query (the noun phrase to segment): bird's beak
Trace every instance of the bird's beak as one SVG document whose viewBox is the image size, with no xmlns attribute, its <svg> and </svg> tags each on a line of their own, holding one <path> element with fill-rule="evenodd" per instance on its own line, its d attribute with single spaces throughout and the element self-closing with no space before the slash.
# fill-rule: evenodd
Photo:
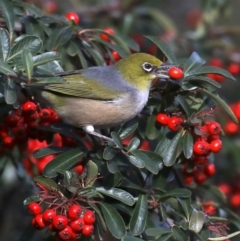
<svg viewBox="0 0 240 241">
<path fill-rule="evenodd" d="M 161 64 L 161 65 L 155 68 L 154 73 L 157 79 L 158 78 L 168 79 L 170 78 L 168 74 L 168 70 L 175 65 L 169 64 Z"/>
</svg>

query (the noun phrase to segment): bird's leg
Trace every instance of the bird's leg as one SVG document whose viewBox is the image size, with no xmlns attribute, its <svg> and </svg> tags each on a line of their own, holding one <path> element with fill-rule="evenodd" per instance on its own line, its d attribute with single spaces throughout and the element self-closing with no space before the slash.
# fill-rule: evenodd
<svg viewBox="0 0 240 241">
<path fill-rule="evenodd" d="M 114 143 L 115 143 L 113 139 L 98 133 L 94 131 L 94 127 L 91 125 L 86 125 L 88 126 L 84 126 L 83 129 L 85 132 L 91 135 L 93 135 L 100 138 L 104 140 L 110 141 Z"/>
</svg>

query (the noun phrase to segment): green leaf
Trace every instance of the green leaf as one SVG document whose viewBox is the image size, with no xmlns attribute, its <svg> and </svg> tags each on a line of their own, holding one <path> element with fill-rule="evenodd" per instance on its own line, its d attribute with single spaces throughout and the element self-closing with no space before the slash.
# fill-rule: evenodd
<svg viewBox="0 0 240 241">
<path fill-rule="evenodd" d="M 144 168 L 145 166 L 144 161 L 143 163 L 142 159 L 138 158 L 137 156 L 129 155 L 129 160 L 132 164 L 138 168 Z"/>
<path fill-rule="evenodd" d="M 238 124 L 238 121 L 235 115 L 229 106 L 218 96 L 208 91 L 209 90 L 202 89 L 203 92 L 209 96 L 222 107 L 229 116 L 234 122 Z"/>
<path fill-rule="evenodd" d="M 140 140 L 136 137 L 134 137 L 129 144 L 127 150 L 128 148 L 128 152 L 130 152 L 136 150 L 140 144 Z"/>
<path fill-rule="evenodd" d="M 58 183 L 55 183 L 52 179 L 41 176 L 36 176 L 38 177 L 34 177 L 34 181 L 39 184 L 45 187 L 50 190 L 57 191 L 59 190 L 59 188 L 57 184 Z"/>
<path fill-rule="evenodd" d="M 16 73 L 12 70 L 11 66 L 6 63 L 2 60 L 0 58 L 0 73 L 7 75 L 15 76 L 16 78 Z"/>
<path fill-rule="evenodd" d="M 113 139 L 116 145 L 120 148 L 122 148 L 123 147 L 121 138 L 120 138 L 119 134 L 115 132 L 111 132 L 111 136 Z"/>
<path fill-rule="evenodd" d="M 148 204 L 147 195 L 142 195 L 141 193 L 138 197 L 138 200 L 135 207 L 129 224 L 131 233 L 135 236 L 140 235 L 144 230 L 145 229 L 148 212 Z"/>
<path fill-rule="evenodd" d="M 172 233 L 168 234 L 166 234 L 156 239 L 155 241 L 165 241 L 169 240 L 172 236 Z"/>
<path fill-rule="evenodd" d="M 146 128 L 146 133 L 145 131 L 146 137 L 150 140 L 154 140 L 159 136 L 160 132 L 159 128 L 156 127 L 156 114 L 152 114 L 148 119 L 147 125 Z"/>
<path fill-rule="evenodd" d="M 189 223 L 189 229 L 193 230 L 194 232 L 199 233 L 201 230 L 204 224 L 204 218 L 205 216 L 203 212 L 202 211 L 198 211 L 195 209 L 193 209 Z"/>
<path fill-rule="evenodd" d="M 42 65 L 52 61 L 60 59 L 60 54 L 56 52 L 52 51 L 54 52 L 47 52 L 34 56 L 33 56 L 32 60 L 33 58 L 33 65 L 36 66 Z"/>
<path fill-rule="evenodd" d="M 42 15 L 43 15 L 41 10 L 35 6 L 35 5 L 23 2 L 19 2 L 15 1 L 14 4 L 15 5 L 22 7 L 26 10 L 32 13 L 32 15 L 35 15 L 37 17 L 42 17 Z"/>
<path fill-rule="evenodd" d="M 95 49 L 91 47 L 87 46 L 88 47 L 84 46 L 86 51 L 90 54 L 96 63 L 96 65 L 101 66 L 106 65 L 105 60 L 104 60 L 102 55 Z"/>
<path fill-rule="evenodd" d="M 139 52 L 140 50 L 140 48 L 138 44 L 131 38 L 127 36 L 120 36 L 121 40 L 124 41 L 127 46 L 132 50 L 136 52 Z"/>
<path fill-rule="evenodd" d="M 172 166 L 175 162 L 177 158 L 178 152 L 178 146 L 182 137 L 183 131 L 184 130 L 180 130 L 174 137 L 171 141 L 169 145 L 164 151 L 163 161 L 165 166 Z"/>
<path fill-rule="evenodd" d="M 49 50 L 53 50 L 58 48 L 58 47 L 63 45 L 69 41 L 72 37 L 72 32 L 70 32 L 70 26 L 65 26 L 63 27 L 54 29 L 46 42 L 46 48 Z"/>
<path fill-rule="evenodd" d="M 163 190 L 163 189 L 165 186 L 167 182 L 170 172 L 171 172 L 171 168 L 167 167 L 164 166 L 162 170 L 160 170 L 160 172 L 156 175 L 153 176 L 152 188 L 155 189 L 159 190 Z"/>
<path fill-rule="evenodd" d="M 120 201 L 124 203 L 129 206 L 131 206 L 135 203 L 134 198 L 131 194 L 121 189 L 115 188 L 106 189 L 103 187 L 97 187 L 96 190 L 100 193 L 115 199 Z"/>
<path fill-rule="evenodd" d="M 175 226 L 172 227 L 172 232 L 174 236 L 175 239 L 179 241 L 184 241 L 188 240 L 187 236 L 185 234 L 179 227 Z"/>
<path fill-rule="evenodd" d="M 128 126 L 122 125 L 124 126 L 120 129 L 119 134 L 122 140 L 123 139 L 125 138 L 134 132 L 137 128 L 138 126 L 138 122 L 134 122 L 132 125 Z"/>
<path fill-rule="evenodd" d="M 167 149 L 171 142 L 171 140 L 163 137 L 158 143 L 157 148 L 156 146 L 155 153 L 156 153 L 160 155 Z"/>
<path fill-rule="evenodd" d="M 107 163 L 107 167 L 109 172 L 113 174 L 118 173 L 116 172 L 120 172 L 119 171 L 117 164 L 115 160 L 108 160 Z"/>
<path fill-rule="evenodd" d="M 212 73 L 221 75 L 233 80 L 235 80 L 234 76 L 227 71 L 221 68 L 213 66 L 202 66 L 200 67 L 199 67 L 189 72 L 188 73 L 186 76 L 195 75 L 200 75 Z"/>
<path fill-rule="evenodd" d="M 204 87 L 205 84 L 209 84 L 217 88 L 221 88 L 221 85 L 217 82 L 207 77 L 203 76 L 189 76 L 184 79 L 184 83 L 190 83 L 195 85 Z"/>
<path fill-rule="evenodd" d="M 53 154 L 57 154 L 70 150 L 70 148 L 66 147 L 50 146 L 52 145 L 48 146 L 43 148 L 41 148 L 33 152 L 32 156 L 35 158 L 39 158 Z"/>
<path fill-rule="evenodd" d="M 193 52 L 189 58 L 184 64 L 184 74 L 186 75 L 191 69 L 195 69 L 197 67 L 202 66 L 205 62 L 205 60 L 201 59 L 201 57 L 195 52 Z"/>
<path fill-rule="evenodd" d="M 182 199 L 178 198 L 179 203 L 180 203 L 185 214 L 188 222 L 191 214 L 192 209 L 191 204 L 191 200 L 190 198 Z"/>
<path fill-rule="evenodd" d="M 183 152 L 186 159 L 192 158 L 191 157 L 193 153 L 193 137 L 191 133 L 188 132 L 187 131 L 183 137 Z"/>
<path fill-rule="evenodd" d="M 77 54 L 81 63 L 82 67 L 82 68 L 86 69 L 88 66 L 87 60 L 86 59 L 81 51 L 81 49 L 80 51 L 78 47 L 77 52 Z"/>
<path fill-rule="evenodd" d="M 175 188 L 177 189 L 173 189 L 169 191 L 162 195 L 161 196 L 160 198 L 161 200 L 166 198 L 173 197 L 178 197 L 187 198 L 191 196 L 191 192 L 189 190 L 181 188 Z"/>
<path fill-rule="evenodd" d="M 11 44 L 10 42 L 10 38 L 7 30 L 3 28 L 0 28 L 0 58 L 4 61 L 8 58 L 10 51 Z"/>
<path fill-rule="evenodd" d="M 116 150 L 113 148 L 108 146 L 104 149 L 103 154 L 103 158 L 106 160 L 111 160 L 114 156 L 116 154 Z"/>
<path fill-rule="evenodd" d="M 65 152 L 59 155 L 46 165 L 43 171 L 44 176 L 51 178 L 57 176 L 57 172 L 58 170 L 62 170 L 64 171 L 69 169 L 77 163 L 79 162 L 79 161 L 86 153 L 82 151 L 78 148 L 77 148 Z"/>
<path fill-rule="evenodd" d="M 104 231 L 107 231 L 106 223 L 105 222 L 99 209 L 94 203 L 90 202 L 87 204 L 96 212 L 97 216 L 97 220 L 99 220 L 102 227 Z"/>
<path fill-rule="evenodd" d="M 13 36 L 14 28 L 15 18 L 14 9 L 11 2 L 8 0 L 1 0 L 0 3 L 1 8 L 1 12 L 3 16 L 5 21 L 6 21 L 6 24 L 10 33 L 10 38 L 11 40 Z"/>
<path fill-rule="evenodd" d="M 23 203 L 25 205 L 27 205 L 33 202 L 40 202 L 41 201 L 41 197 L 38 195 L 33 195 L 33 196 L 26 198 Z"/>
<path fill-rule="evenodd" d="M 116 238 L 123 238 L 126 234 L 126 230 L 124 222 L 122 218 L 115 208 L 112 207 L 112 205 L 105 203 L 100 203 L 102 212 L 108 228 L 112 235 Z"/>
<path fill-rule="evenodd" d="M 7 104 L 14 104 L 17 100 L 17 95 L 15 87 L 15 81 L 12 79 L 10 78 L 9 77 L 4 85 L 4 94 L 5 100 Z"/>
<path fill-rule="evenodd" d="M 154 36 L 144 36 L 147 38 L 151 41 L 158 46 L 158 47 L 166 57 L 170 63 L 174 64 L 178 64 L 177 60 L 169 46 L 162 40 L 158 37 Z"/>
<path fill-rule="evenodd" d="M 178 96 L 177 94 L 177 99 L 179 103 L 183 109 L 185 113 L 187 116 L 188 117 L 190 117 L 192 113 L 191 109 L 189 105 L 186 100 L 186 98 L 179 94 Z"/>
<path fill-rule="evenodd" d="M 87 176 L 85 180 L 86 186 L 87 187 L 88 187 L 92 186 L 95 181 L 96 177 L 97 179 L 98 173 L 98 167 L 91 159 L 87 164 Z"/>
<path fill-rule="evenodd" d="M 32 55 L 29 49 L 25 48 L 24 48 L 22 52 L 22 60 L 25 71 L 28 77 L 28 80 L 30 80 L 32 76 L 33 72 L 33 64 Z"/>
<path fill-rule="evenodd" d="M 38 53 L 42 47 L 42 42 L 38 37 L 34 36 L 25 36 L 20 40 L 12 47 L 8 61 L 16 57 L 22 53 L 24 49 L 29 49 L 32 55 L 34 55 Z"/>
<path fill-rule="evenodd" d="M 123 241 L 142 241 L 144 240 L 136 237 L 128 236 L 126 235 L 125 237 L 120 240 Z"/>
<path fill-rule="evenodd" d="M 153 227 L 155 228 L 150 228 L 146 229 L 146 234 L 149 236 L 154 236 L 152 237 L 158 236 L 162 236 L 162 235 L 171 233 L 171 231 L 169 229 L 161 227 Z"/>
</svg>

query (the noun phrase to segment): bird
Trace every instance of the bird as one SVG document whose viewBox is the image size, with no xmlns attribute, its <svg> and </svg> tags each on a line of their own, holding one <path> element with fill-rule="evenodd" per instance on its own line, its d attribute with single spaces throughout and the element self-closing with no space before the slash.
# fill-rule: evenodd
<svg viewBox="0 0 240 241">
<path fill-rule="evenodd" d="M 46 105 L 54 109 L 65 123 L 75 127 L 81 127 L 87 133 L 109 140 L 109 138 L 95 132 L 95 128 L 100 129 L 107 128 L 120 125 L 132 119 L 141 112 L 148 100 L 150 90 L 152 81 L 157 78 L 169 78 L 166 72 L 166 68 L 162 68 L 162 61 L 152 55 L 144 53 L 136 53 L 120 60 L 113 65 L 105 66 L 95 66 L 80 70 L 76 70 L 54 74 L 54 77 L 61 77 L 64 81 L 53 81 L 50 76 L 43 81 L 26 84 L 23 86 L 32 92 L 34 96 Z"/>
</svg>

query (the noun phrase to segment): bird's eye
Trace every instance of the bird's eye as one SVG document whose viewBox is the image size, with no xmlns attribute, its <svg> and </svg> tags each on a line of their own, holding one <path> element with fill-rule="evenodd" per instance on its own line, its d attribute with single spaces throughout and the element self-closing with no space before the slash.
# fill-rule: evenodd
<svg viewBox="0 0 240 241">
<path fill-rule="evenodd" d="M 145 62 L 142 66 L 145 71 L 147 72 L 151 72 L 153 68 L 152 64 L 151 64 L 147 62 Z"/>
</svg>

